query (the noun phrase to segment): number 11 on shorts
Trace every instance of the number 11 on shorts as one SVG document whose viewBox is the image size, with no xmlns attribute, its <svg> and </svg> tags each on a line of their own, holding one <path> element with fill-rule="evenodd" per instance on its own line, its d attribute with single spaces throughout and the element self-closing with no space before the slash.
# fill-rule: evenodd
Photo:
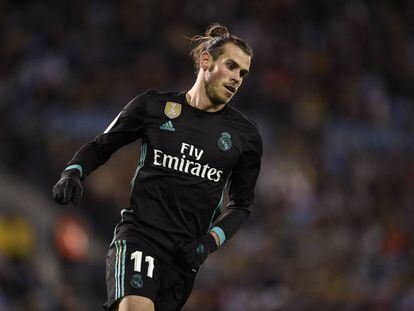
<svg viewBox="0 0 414 311">
<path fill-rule="evenodd" d="M 134 262 L 134 271 L 139 272 L 141 272 L 142 260 L 142 252 L 140 251 L 136 251 L 132 253 L 131 254 L 131 260 L 135 261 Z M 150 256 L 146 256 L 145 258 L 145 262 L 148 262 L 148 265 L 147 276 L 151 278 L 153 277 L 154 263 L 154 258 Z"/>
</svg>

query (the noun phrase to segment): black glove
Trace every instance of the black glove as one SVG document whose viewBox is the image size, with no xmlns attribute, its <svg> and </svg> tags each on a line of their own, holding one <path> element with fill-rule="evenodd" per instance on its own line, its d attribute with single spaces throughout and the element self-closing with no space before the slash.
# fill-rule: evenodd
<svg viewBox="0 0 414 311">
<path fill-rule="evenodd" d="M 80 172 L 76 169 L 71 169 L 63 172 L 60 179 L 53 188 L 53 198 L 57 203 L 66 205 L 67 203 L 72 202 L 75 206 L 78 205 L 81 199 L 83 190 L 82 185 L 80 178 Z"/>
<path fill-rule="evenodd" d="M 209 232 L 200 238 L 188 243 L 181 243 L 177 245 L 176 250 L 177 255 L 183 259 L 193 268 L 198 268 L 212 252 L 214 252 L 218 247 L 214 238 Z"/>
</svg>

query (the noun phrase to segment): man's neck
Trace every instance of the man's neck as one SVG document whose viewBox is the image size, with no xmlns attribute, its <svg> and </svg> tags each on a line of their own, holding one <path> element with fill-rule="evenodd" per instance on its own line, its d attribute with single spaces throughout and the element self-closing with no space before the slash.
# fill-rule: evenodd
<svg viewBox="0 0 414 311">
<path fill-rule="evenodd" d="M 207 98 L 206 91 L 204 85 L 200 79 L 197 79 L 197 80 L 193 86 L 186 94 L 186 98 L 188 103 L 195 108 L 209 112 L 216 112 L 224 108 L 225 104 L 219 105 L 214 105 L 208 97 Z"/>
</svg>

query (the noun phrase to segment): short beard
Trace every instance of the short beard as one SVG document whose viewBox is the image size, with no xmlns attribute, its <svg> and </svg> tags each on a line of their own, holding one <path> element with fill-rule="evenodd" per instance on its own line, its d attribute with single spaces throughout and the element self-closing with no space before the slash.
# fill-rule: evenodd
<svg viewBox="0 0 414 311">
<path fill-rule="evenodd" d="M 205 81 L 205 86 L 206 94 L 209 99 L 214 106 L 219 106 L 227 103 L 227 101 L 224 101 L 217 96 L 216 95 L 210 82 Z"/>
</svg>

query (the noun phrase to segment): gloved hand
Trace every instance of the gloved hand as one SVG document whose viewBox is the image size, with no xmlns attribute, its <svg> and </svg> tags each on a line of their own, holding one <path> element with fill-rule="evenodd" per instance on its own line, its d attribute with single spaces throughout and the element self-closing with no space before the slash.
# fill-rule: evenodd
<svg viewBox="0 0 414 311">
<path fill-rule="evenodd" d="M 218 247 L 214 238 L 210 233 L 206 233 L 206 234 L 199 238 L 191 242 L 183 243 L 178 244 L 176 248 L 176 254 L 183 259 L 193 268 L 198 268 L 212 252 L 214 252 Z"/>
<path fill-rule="evenodd" d="M 82 184 L 80 178 L 80 172 L 76 169 L 69 169 L 71 170 L 66 170 L 62 172 L 60 180 L 56 184 L 53 188 L 53 198 L 57 203 L 66 205 L 67 203 L 72 202 L 76 206 L 78 205 L 81 199 L 83 190 Z"/>
</svg>

